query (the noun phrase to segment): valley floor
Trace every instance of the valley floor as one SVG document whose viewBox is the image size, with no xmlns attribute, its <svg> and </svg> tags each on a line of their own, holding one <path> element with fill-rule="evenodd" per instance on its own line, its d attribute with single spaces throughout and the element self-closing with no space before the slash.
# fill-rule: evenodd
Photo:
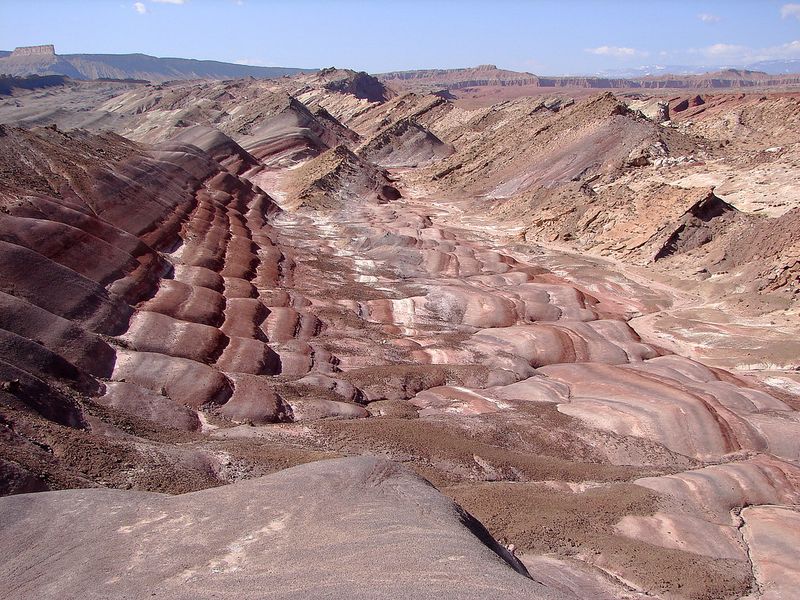
<svg viewBox="0 0 800 600">
<path fill-rule="evenodd" d="M 763 528 L 781 528 L 787 536 L 798 536 L 800 479 L 797 442 L 791 441 L 800 425 L 793 372 L 780 371 L 767 380 L 706 367 L 686 356 L 732 368 L 742 365 L 742 355 L 758 350 L 730 342 L 739 330 L 766 344 L 794 343 L 794 331 L 720 313 L 695 295 L 645 271 L 607 260 L 519 242 L 517 234 L 477 217 L 465 217 L 459 202 L 428 196 L 413 181 L 413 172 L 394 170 L 405 199 L 382 205 L 368 204 L 336 213 L 285 216 L 276 225 L 295 252 L 295 290 L 336 324 L 319 335 L 337 361 L 331 377 L 354 381 L 371 396 L 368 410 L 381 418 L 364 421 L 336 421 L 303 427 L 291 426 L 221 430 L 213 435 L 321 440 L 324 448 L 346 454 L 376 454 L 407 463 L 484 522 L 496 538 L 515 544 L 536 579 L 583 597 L 635 597 L 639 594 L 713 598 L 781 592 L 798 575 L 792 567 L 768 582 L 763 575 L 785 561 L 783 541 L 767 541 Z M 280 177 L 262 175 L 258 182 L 274 197 L 281 197 Z M 443 368 L 448 371 L 435 385 L 418 381 Z M 397 401 L 407 401 L 420 412 L 413 420 Z"/>
</svg>

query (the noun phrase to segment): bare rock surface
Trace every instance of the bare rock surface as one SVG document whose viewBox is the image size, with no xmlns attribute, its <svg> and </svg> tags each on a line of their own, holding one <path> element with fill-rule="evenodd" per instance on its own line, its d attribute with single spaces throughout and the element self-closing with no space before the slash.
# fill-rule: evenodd
<svg viewBox="0 0 800 600">
<path fill-rule="evenodd" d="M 756 597 L 771 599 L 789 598 L 796 592 L 799 581 L 797 571 L 795 567 L 797 558 L 797 525 L 799 517 L 796 507 L 762 506 L 744 508 L 741 517 L 744 524 L 743 535 L 748 546 L 754 569 L 757 587 Z"/>
<path fill-rule="evenodd" d="M 382 130 L 380 134 L 368 141 L 359 151 L 361 155 L 375 163 L 387 167 L 413 167 L 439 160 L 453 153 L 453 148 L 443 142 L 428 130 L 411 120 L 402 120 Z"/>
<path fill-rule="evenodd" d="M 526 577 L 526 569 L 503 547 L 493 540 L 480 524 L 419 477 L 385 460 L 351 458 L 313 463 L 252 481 L 180 496 L 108 490 L 67 491 L 20 495 L 0 500 L 3 597 L 59 598 L 76 595 L 86 598 L 122 598 L 154 595 L 166 598 L 209 598 L 213 597 L 334 598 L 437 598 L 444 594 L 476 599 L 499 593 L 512 598 L 573 598 Z M 62 552 L 62 547 L 81 539 L 81 553 Z"/>
</svg>

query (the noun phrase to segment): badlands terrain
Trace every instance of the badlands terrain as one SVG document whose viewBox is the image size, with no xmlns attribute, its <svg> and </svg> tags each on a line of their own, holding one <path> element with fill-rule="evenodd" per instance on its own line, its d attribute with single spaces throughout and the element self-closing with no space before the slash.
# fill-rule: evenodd
<svg viewBox="0 0 800 600">
<path fill-rule="evenodd" d="M 800 585 L 800 264 L 800 94 L 787 89 L 664 89 L 525 86 L 525 94 L 485 82 L 426 92 L 350 71 L 329 69 L 284 79 L 150 83 L 61 80 L 0 96 L 0 493 L 0 598 L 308 598 L 442 598 L 774 599 L 795 597 Z"/>
</svg>

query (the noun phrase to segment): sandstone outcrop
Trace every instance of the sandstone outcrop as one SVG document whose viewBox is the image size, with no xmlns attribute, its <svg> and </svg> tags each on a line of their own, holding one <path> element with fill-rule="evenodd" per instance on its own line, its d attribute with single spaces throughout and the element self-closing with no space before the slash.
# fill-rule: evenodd
<svg viewBox="0 0 800 600">
<path fill-rule="evenodd" d="M 340 145 L 303 165 L 295 175 L 295 202 L 300 206 L 319 209 L 343 208 L 354 201 L 361 199 L 368 199 L 383 203 L 396 200 L 402 195 L 393 185 L 386 172 L 365 161 L 345 146 Z"/>
<path fill-rule="evenodd" d="M 386 167 L 414 167 L 444 158 L 453 152 L 453 148 L 445 144 L 429 131 L 409 119 L 400 121 L 382 130 L 381 133 L 364 144 L 359 151 L 359 154 L 376 164 Z"/>
</svg>

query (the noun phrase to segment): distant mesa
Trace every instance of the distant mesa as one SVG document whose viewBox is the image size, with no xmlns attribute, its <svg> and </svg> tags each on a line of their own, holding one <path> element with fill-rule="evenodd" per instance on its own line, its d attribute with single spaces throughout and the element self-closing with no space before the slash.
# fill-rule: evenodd
<svg viewBox="0 0 800 600">
<path fill-rule="evenodd" d="M 55 47 L 51 44 L 46 45 L 30 46 L 18 47 L 11 53 L 11 57 L 43 56 L 55 56 Z"/>
<path fill-rule="evenodd" d="M 146 80 L 158 83 L 171 80 L 210 79 L 229 79 L 251 77 L 259 79 L 269 79 L 306 72 L 313 72 L 317 69 L 307 69 L 280 67 L 262 67 L 236 64 L 217 61 L 176 58 L 162 58 L 141 54 L 56 54 L 54 44 L 18 47 L 12 52 L 0 53 L 0 73 L 18 77 L 32 75 L 63 75 L 76 79 Z"/>
<path fill-rule="evenodd" d="M 623 77 L 576 76 L 541 76 L 529 73 L 499 69 L 496 65 L 486 64 L 467 68 L 400 71 L 377 74 L 378 79 L 400 90 L 428 92 L 447 90 L 464 90 L 468 88 L 521 86 L 535 88 L 650 89 L 679 88 L 729 88 L 770 87 L 800 84 L 800 74 L 772 74 L 762 71 L 743 69 L 727 69 L 709 73 L 686 75 L 666 73 L 657 76 Z M 800 66 L 795 70 L 800 71 Z"/>
</svg>

